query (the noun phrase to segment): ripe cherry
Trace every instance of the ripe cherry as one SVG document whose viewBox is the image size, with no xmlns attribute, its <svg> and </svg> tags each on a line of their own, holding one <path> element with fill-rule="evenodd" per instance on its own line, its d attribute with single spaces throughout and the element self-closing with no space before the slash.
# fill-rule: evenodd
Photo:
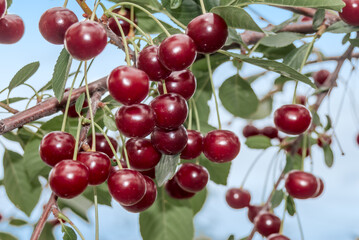
<svg viewBox="0 0 359 240">
<path fill-rule="evenodd" d="M 153 169 L 142 171 L 138 171 L 145 176 L 147 176 L 153 179 L 154 179 L 156 178 L 155 173 L 155 168 L 151 168 Z"/>
<path fill-rule="evenodd" d="M 156 127 L 155 128 L 151 135 L 151 141 L 153 145 L 157 150 L 166 155 L 175 155 L 183 151 L 187 143 L 188 138 L 186 130 L 183 126 L 180 126 L 180 127 L 174 130 L 166 130 Z"/>
<path fill-rule="evenodd" d="M 184 70 L 182 71 L 172 72 L 170 76 L 165 79 L 165 83 L 166 87 L 168 93 L 175 93 L 180 95 L 186 99 L 187 100 L 188 100 L 194 95 L 196 88 L 196 79 L 192 72 L 189 70 Z M 158 87 L 160 94 L 163 94 L 163 86 L 162 82 L 159 82 Z"/>
<path fill-rule="evenodd" d="M 183 151 L 181 153 L 181 158 L 184 159 L 194 159 L 198 157 L 202 153 L 203 149 L 203 138 L 202 134 L 198 131 L 194 130 L 187 130 L 188 140 L 187 139 L 187 144 Z"/>
<path fill-rule="evenodd" d="M 192 197 L 196 194 L 195 193 L 186 191 L 181 188 L 178 184 L 174 178 L 170 179 L 165 185 L 165 189 L 168 195 L 173 198 L 178 199 L 187 199 Z"/>
<path fill-rule="evenodd" d="M 356 140 L 357 140 L 357 144 L 359 145 L 359 135 L 358 133 Z"/>
<path fill-rule="evenodd" d="M 69 106 L 68 113 L 68 117 L 74 118 L 78 118 L 79 116 L 77 112 L 76 111 L 75 105 L 71 105 L 73 106 Z M 85 100 L 82 107 L 83 108 L 89 107 L 88 106 L 88 102 L 85 98 Z M 85 112 L 82 108 L 81 112 L 81 114 L 82 116 Z M 64 90 L 66 91 L 65 92 L 69 91 L 70 89 L 68 88 Z M 63 109 L 62 112 L 65 112 L 65 109 Z"/>
<path fill-rule="evenodd" d="M 130 169 L 122 169 L 117 171 L 110 175 L 108 179 L 108 183 L 109 191 L 113 198 L 117 201 L 124 206 L 128 206 L 133 205 L 137 203 L 144 197 L 146 190 L 146 181 L 143 175 L 137 171 Z"/>
<path fill-rule="evenodd" d="M 237 209 L 245 208 L 250 206 L 251 195 L 250 194 L 248 191 L 241 188 L 230 188 L 226 193 L 226 201 L 228 205 L 232 208 Z"/>
<path fill-rule="evenodd" d="M 0 18 L 1 18 L 5 15 L 7 8 L 7 0 L 0 0 Z"/>
<path fill-rule="evenodd" d="M 59 162 L 65 159 L 72 159 L 73 157 L 76 141 L 74 137 L 70 134 L 65 132 L 55 131 L 49 133 L 45 135 L 41 142 L 39 151 L 41 159 L 47 164 L 51 166 L 55 166 Z"/>
<path fill-rule="evenodd" d="M 248 218 L 253 224 L 254 222 L 254 220 L 259 213 L 263 210 L 263 206 L 255 205 L 249 205 L 248 208 Z"/>
<path fill-rule="evenodd" d="M 343 7 L 341 12 L 339 12 L 339 14 L 342 20 L 348 24 L 354 26 L 359 26 L 359 17 L 358 13 L 359 5 L 359 1 L 357 0 L 343 0 L 346 5 L 347 6 Z"/>
<path fill-rule="evenodd" d="M 278 233 L 274 233 L 276 234 L 272 234 L 268 236 L 267 240 L 290 240 L 289 238 L 285 236 Z"/>
<path fill-rule="evenodd" d="M 99 152 L 105 153 L 110 158 L 112 158 L 114 155 L 113 151 L 111 150 L 110 146 L 107 141 L 103 134 L 98 133 L 97 132 L 95 136 L 96 140 L 96 151 Z M 108 136 L 109 139 L 115 150 L 116 152 L 118 148 L 118 144 L 116 140 L 111 137 Z M 87 137 L 87 141 L 90 146 L 92 146 L 92 135 L 91 135 Z"/>
<path fill-rule="evenodd" d="M 222 48 L 225 43 L 227 39 L 228 33 L 228 28 L 226 23 L 223 18 L 216 14 L 212 13 L 205 13 L 195 18 L 189 23 L 187 27 L 186 34 L 192 38 L 196 45 L 196 50 L 201 53 L 213 53 Z"/>
<path fill-rule="evenodd" d="M 310 125 L 312 118 L 310 113 L 308 109 L 301 105 L 295 104 L 290 104 L 288 105 L 284 105 L 276 110 L 274 114 L 274 122 L 277 128 L 281 131 L 285 133 L 294 135 L 298 135 L 306 131 Z"/>
<path fill-rule="evenodd" d="M 257 232 L 266 237 L 274 233 L 279 233 L 281 222 L 281 221 L 278 217 L 271 213 L 267 212 L 262 212 L 264 213 L 260 213 L 255 219 L 254 222 Z"/>
<path fill-rule="evenodd" d="M 121 37 L 121 32 L 116 21 L 112 16 L 108 21 L 108 25 L 111 30 L 117 35 Z M 130 10 L 126 8 L 118 8 L 111 11 L 117 14 L 119 14 L 130 20 L 131 20 L 131 17 Z M 131 25 L 127 21 L 120 19 L 122 18 L 117 18 L 119 23 L 120 24 L 125 36 L 126 36 L 129 34 Z M 133 21 L 137 24 L 137 20 Z"/>
<path fill-rule="evenodd" d="M 128 106 L 123 106 L 117 111 L 115 115 L 115 119 L 117 127 L 121 133 L 127 137 L 137 137 L 141 138 L 146 136 L 150 134 L 154 130 L 155 124 L 155 117 L 154 112 L 150 106 L 143 104 L 136 104 Z"/>
<path fill-rule="evenodd" d="M 306 22 L 314 20 L 312 18 L 307 16 L 303 16 L 300 20 L 302 22 Z"/>
<path fill-rule="evenodd" d="M 65 47 L 70 54 L 74 58 L 81 61 L 86 61 L 91 59 L 99 55 L 103 51 L 107 44 L 107 34 L 105 30 L 100 23 L 93 21 L 85 21 L 81 22 L 77 22 L 69 27 L 65 34 Z"/>
<path fill-rule="evenodd" d="M 78 21 L 77 16 L 70 10 L 66 8 L 60 7 L 56 7 L 49 9 L 43 13 L 40 19 L 39 24 L 39 28 L 40 32 L 45 39 L 51 43 L 56 44 L 64 44 L 65 33 L 69 27 Z"/>
<path fill-rule="evenodd" d="M 277 128 L 270 126 L 266 126 L 268 127 L 265 127 L 259 132 L 263 135 L 271 139 L 278 138 L 278 132 Z"/>
<path fill-rule="evenodd" d="M 295 198 L 301 199 L 305 199 L 313 197 L 317 191 L 319 183 L 317 178 L 313 175 L 309 173 L 302 171 L 297 170 L 293 170 L 286 175 L 285 182 L 285 187 L 289 195 L 290 195 Z"/>
<path fill-rule="evenodd" d="M 184 34 L 176 34 L 167 38 L 160 44 L 159 49 L 159 59 L 164 66 L 168 69 L 174 71 L 180 71 L 185 69 L 191 65 L 194 61 L 196 57 L 196 47 L 194 41 L 188 36 Z"/>
<path fill-rule="evenodd" d="M 134 104 L 139 103 L 144 100 L 147 96 L 149 92 L 149 79 L 146 73 L 139 69 L 133 67 L 127 66 L 120 66 L 115 68 L 108 77 L 107 81 L 107 85 L 110 93 L 113 98 L 117 101 L 125 105 L 130 105 Z"/>
<path fill-rule="evenodd" d="M 155 113 L 155 118 L 156 126 L 166 130 L 170 130 L 175 129 L 182 125 L 185 121 L 187 117 L 188 112 L 188 108 L 186 100 L 181 96 L 177 94 L 173 93 L 167 93 L 169 94 L 160 95 L 155 98 L 151 101 L 150 105 Z"/>
<path fill-rule="evenodd" d="M 72 198 L 77 196 L 85 190 L 88 185 L 89 181 L 89 170 L 86 165 L 81 162 L 72 160 L 63 160 L 54 167 L 50 173 L 49 178 L 49 183 L 53 192 L 58 196 L 62 198 Z"/>
<path fill-rule="evenodd" d="M 324 134 L 322 134 L 318 136 L 317 142 L 318 146 L 322 147 L 328 145 L 330 145 L 332 143 L 332 139 L 331 136 Z"/>
<path fill-rule="evenodd" d="M 111 162 L 108 156 L 105 154 L 101 152 L 80 152 L 77 157 L 78 161 L 83 163 L 88 167 L 89 171 L 89 184 L 92 185 L 98 185 L 106 181 L 109 175 L 111 166 Z"/>
<path fill-rule="evenodd" d="M 296 104 L 300 104 L 304 106 L 306 105 L 307 100 L 306 96 L 301 95 L 297 95 L 296 98 Z"/>
<path fill-rule="evenodd" d="M 326 70 L 322 69 L 324 70 L 321 70 L 313 74 L 313 77 L 316 85 L 319 86 L 323 86 L 324 84 L 327 80 L 330 75 L 330 72 Z"/>
<path fill-rule="evenodd" d="M 198 192 L 205 188 L 207 184 L 209 177 L 209 175 L 207 169 L 200 165 L 198 165 L 191 163 L 184 163 L 179 169 L 175 175 L 175 179 L 180 187 L 184 190 L 190 192 Z"/>
<path fill-rule="evenodd" d="M 317 178 L 317 179 L 319 183 L 316 193 L 311 197 L 314 198 L 318 197 L 323 193 L 324 189 L 324 183 L 322 179 L 321 178 Z"/>
<path fill-rule="evenodd" d="M 232 161 L 238 154 L 240 150 L 240 143 L 238 138 L 233 132 L 226 130 L 213 130 L 208 133 L 204 138 L 203 145 L 203 153 L 210 161 L 218 163 L 222 163 Z"/>
<path fill-rule="evenodd" d="M 256 136 L 260 134 L 260 132 L 258 128 L 254 126 L 249 124 L 250 125 L 247 125 L 243 128 L 242 133 L 245 138 L 251 137 L 252 136 Z"/>
<path fill-rule="evenodd" d="M 127 206 L 123 206 L 127 211 L 135 213 L 143 212 L 151 206 L 152 206 L 156 199 L 157 195 L 157 188 L 153 180 L 150 178 L 146 176 L 144 176 L 146 183 L 146 191 L 144 197 L 137 203 L 133 205 Z"/>
<path fill-rule="evenodd" d="M 18 16 L 13 14 L 8 14 L 0 18 L 0 44 L 13 44 L 19 41 L 22 37 L 24 33 L 24 23 L 22 19 Z"/>
</svg>

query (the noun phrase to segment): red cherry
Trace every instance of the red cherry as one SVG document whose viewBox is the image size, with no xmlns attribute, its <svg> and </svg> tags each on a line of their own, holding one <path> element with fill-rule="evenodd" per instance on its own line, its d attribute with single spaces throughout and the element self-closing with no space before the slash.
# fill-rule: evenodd
<svg viewBox="0 0 359 240">
<path fill-rule="evenodd" d="M 307 98 L 305 96 L 301 95 L 297 95 L 296 98 L 296 104 L 300 104 L 305 106 L 307 101 Z"/>
<path fill-rule="evenodd" d="M 165 189 L 166 191 L 169 196 L 175 199 L 187 199 L 192 197 L 196 194 L 195 193 L 189 192 L 182 189 L 175 180 L 173 177 L 172 179 L 168 181 L 165 185 Z"/>
<path fill-rule="evenodd" d="M 281 131 L 288 134 L 297 135 L 304 133 L 309 127 L 311 123 L 312 118 L 310 113 L 308 109 L 301 105 L 295 104 L 288 104 L 290 105 L 285 105 L 277 109 L 274 114 L 274 122 L 277 128 Z"/>
<path fill-rule="evenodd" d="M 342 20 L 348 24 L 354 26 L 359 26 L 359 17 L 358 13 L 359 5 L 359 1 L 357 0 L 343 0 L 346 5 L 342 10 L 339 14 Z"/>
<path fill-rule="evenodd" d="M 241 188 L 230 188 L 226 193 L 226 201 L 228 205 L 232 208 L 237 209 L 245 208 L 250 206 L 251 195 L 250 194 L 248 191 Z"/>
<path fill-rule="evenodd" d="M 330 72 L 326 70 L 321 70 L 313 74 L 313 77 L 315 82 L 317 86 L 321 86 L 324 85 L 324 84 L 327 80 L 330 75 Z"/>
<path fill-rule="evenodd" d="M 117 35 L 120 37 L 121 37 L 121 33 L 117 23 L 114 18 L 111 17 L 108 21 L 109 28 Z M 114 9 L 112 12 L 119 14 L 130 20 L 131 20 L 131 13 L 130 9 L 126 8 L 116 8 L 118 9 Z M 125 36 L 126 36 L 129 34 L 130 30 L 130 23 L 119 18 L 117 18 L 121 26 Z M 133 21 L 137 26 L 137 19 L 135 13 L 134 15 L 134 21 Z"/>
<path fill-rule="evenodd" d="M 170 130 L 175 129 L 182 125 L 185 121 L 187 117 L 188 112 L 188 108 L 187 103 L 185 99 L 179 95 L 174 93 L 170 93 L 158 96 L 151 101 L 150 105 L 155 112 L 155 116 L 156 126 L 157 126 L 163 129 Z"/>
<path fill-rule="evenodd" d="M 180 187 L 184 190 L 190 192 L 198 192 L 205 188 L 207 184 L 209 177 L 209 175 L 207 169 L 200 165 L 198 165 L 190 163 L 184 163 L 179 169 L 175 175 L 175 179 Z"/>
<path fill-rule="evenodd" d="M 164 79 L 170 75 L 171 71 L 170 71 L 162 65 L 158 58 L 158 46 L 152 45 L 153 46 L 148 46 L 143 49 L 139 54 L 138 56 L 137 63 L 138 68 L 144 71 L 149 77 L 152 81 L 160 81 Z"/>
<path fill-rule="evenodd" d="M 256 136 L 260 134 L 260 132 L 258 128 L 252 125 L 246 125 L 243 129 L 242 133 L 245 138 L 251 137 L 252 136 Z"/>
<path fill-rule="evenodd" d="M 105 154 L 101 152 L 80 152 L 77 157 L 77 160 L 83 163 L 88 167 L 89 171 L 89 184 L 92 185 L 98 185 L 106 181 L 109 175 L 111 166 L 111 162 L 108 156 Z"/>
<path fill-rule="evenodd" d="M 317 180 L 319 183 L 316 193 L 311 197 L 314 198 L 318 197 L 323 193 L 324 189 L 324 183 L 322 179 L 321 178 L 317 178 Z"/>
<path fill-rule="evenodd" d="M 97 133 L 95 134 L 96 142 L 96 151 L 99 152 L 105 153 L 110 158 L 112 158 L 114 155 L 113 151 L 111 150 L 110 146 L 107 141 L 103 134 Z M 116 152 L 118 148 L 118 144 L 116 140 L 111 137 L 108 136 L 109 139 L 115 150 Z M 90 146 L 92 146 L 92 135 L 91 135 L 87 137 L 87 141 Z"/>
<path fill-rule="evenodd" d="M 103 51 L 107 44 L 107 34 L 104 28 L 100 23 L 92 21 L 85 21 L 81 22 L 77 22 L 69 27 L 65 34 L 65 47 L 70 54 L 74 58 L 81 61 L 86 61 L 91 59 L 99 55 Z"/>
<path fill-rule="evenodd" d="M 285 187 L 289 195 L 290 195 L 295 198 L 301 199 L 305 199 L 313 197 L 317 191 L 319 185 L 318 180 L 315 176 L 310 173 L 309 173 L 302 171 L 297 170 L 293 170 L 286 175 L 285 182 Z"/>
<path fill-rule="evenodd" d="M 259 132 L 263 135 L 271 139 L 278 138 L 278 132 L 277 128 L 269 126 L 268 126 L 264 128 Z"/>
<path fill-rule="evenodd" d="M 356 140 L 357 140 L 357 144 L 359 145 L 359 135 L 358 133 Z"/>
<path fill-rule="evenodd" d="M 55 131 L 49 133 L 45 135 L 41 142 L 39 151 L 41 159 L 47 164 L 51 166 L 55 166 L 59 162 L 65 159 L 72 159 L 73 157 L 76 141 L 74 137 L 70 134 L 65 132 Z"/>
<path fill-rule="evenodd" d="M 121 133 L 127 137 L 137 137 L 141 138 L 146 136 L 150 134 L 154 130 L 155 124 L 155 117 L 154 112 L 150 106 L 143 104 L 136 104 L 128 106 L 123 106 L 117 111 L 115 115 L 115 119 L 117 127 Z"/>
<path fill-rule="evenodd" d="M 78 21 L 77 16 L 70 10 L 66 8 L 60 7 L 56 7 L 49 9 L 43 13 L 40 19 L 39 24 L 39 28 L 40 32 L 45 39 L 51 43 L 56 44 L 64 44 L 65 33 L 70 26 Z"/>
<path fill-rule="evenodd" d="M 238 154 L 240 150 L 240 143 L 238 138 L 233 132 L 226 130 L 214 130 L 206 134 L 204 138 L 203 145 L 204 146 L 203 151 L 204 155 L 212 162 L 221 163 L 232 161 Z"/>
<path fill-rule="evenodd" d="M 254 222 L 254 220 L 259 213 L 263 210 L 263 206 L 255 205 L 249 205 L 248 208 L 248 218 L 253 224 Z"/>
<path fill-rule="evenodd" d="M 146 190 L 146 181 L 143 175 L 137 171 L 130 169 L 122 169 L 117 171 L 110 175 L 108 179 L 108 183 L 109 191 L 113 198 L 117 201 L 124 206 L 128 206 L 133 205 L 137 203 L 144 197 Z"/>
<path fill-rule="evenodd" d="M 268 236 L 267 240 L 290 240 L 289 238 L 285 236 L 278 233 L 274 233 L 276 234 L 270 234 L 272 235 Z"/>
<path fill-rule="evenodd" d="M 0 0 L 0 18 L 4 17 L 7 9 L 7 0 Z"/>
<path fill-rule="evenodd" d="M 63 160 L 57 164 L 51 171 L 49 177 L 49 183 L 53 192 L 58 196 L 62 198 L 67 198 L 67 199 L 75 197 L 82 193 L 88 185 L 89 181 L 89 171 L 87 167 L 82 163 L 78 161 L 70 160 Z"/>
<path fill-rule="evenodd" d="M 22 19 L 18 16 L 13 14 L 8 14 L 0 18 L 0 44 L 13 44 L 19 41 L 22 37 L 24 33 L 24 23 Z"/>
<path fill-rule="evenodd" d="M 322 147 L 326 145 L 330 145 L 332 143 L 332 139 L 331 136 L 325 134 L 322 134 L 318 137 L 317 142 L 318 146 Z"/>
<path fill-rule="evenodd" d="M 226 23 L 223 18 L 216 14 L 212 13 L 205 13 L 195 18 L 189 23 L 187 27 L 186 34 L 190 36 L 193 40 L 195 42 L 197 51 L 201 53 L 213 53 L 222 48 L 227 40 L 228 32 L 228 28 Z"/>
<path fill-rule="evenodd" d="M 150 178 L 146 176 L 144 176 L 146 183 L 146 191 L 144 197 L 137 203 L 133 205 L 127 206 L 123 206 L 127 211 L 135 213 L 143 212 L 151 206 L 152 206 L 156 199 L 157 195 L 157 188 L 153 180 Z"/>
<path fill-rule="evenodd" d="M 184 70 L 182 71 L 172 72 L 170 76 L 165 79 L 165 83 L 167 92 L 170 93 L 175 93 L 180 95 L 186 99 L 187 100 L 188 100 L 194 95 L 196 88 L 197 82 L 196 84 L 196 79 L 192 72 L 189 70 Z M 162 82 L 159 82 L 158 87 L 160 94 L 163 94 L 163 86 Z"/>
<path fill-rule="evenodd" d="M 266 237 L 274 233 L 279 233 L 281 222 L 281 221 L 278 217 L 271 213 L 265 212 L 264 213 L 260 213 L 255 219 L 254 222 L 257 232 Z"/>
<path fill-rule="evenodd" d="M 149 79 L 146 73 L 139 69 L 133 67 L 125 66 L 121 66 L 114 69 L 108 77 L 107 81 L 107 85 L 110 93 L 113 98 L 117 101 L 125 105 L 130 105 L 134 104 L 139 103 L 144 100 L 147 96 L 149 92 Z"/>
<path fill-rule="evenodd" d="M 203 149 L 203 137 L 201 133 L 197 131 L 193 130 L 187 130 L 188 140 L 187 139 L 187 144 L 183 151 L 181 153 L 181 158 L 184 159 L 194 159 L 198 157 L 202 153 Z"/>
<path fill-rule="evenodd" d="M 79 116 L 77 112 L 76 111 L 75 105 L 71 105 L 73 106 L 69 106 L 68 113 L 68 117 L 74 118 L 78 118 Z M 88 102 L 85 98 L 85 100 L 82 107 L 83 108 L 89 107 L 88 106 Z M 81 112 L 81 114 L 82 116 L 85 112 L 82 108 Z M 71 88 L 67 88 L 66 90 L 65 88 L 65 92 L 69 91 L 70 89 Z M 65 109 L 63 109 L 62 111 L 64 114 L 65 110 Z"/>
<path fill-rule="evenodd" d="M 190 66 L 194 61 L 196 57 L 196 47 L 194 41 L 188 36 L 184 34 L 176 34 L 167 38 L 160 44 L 159 49 L 159 59 L 164 66 L 168 69 L 174 71 L 178 71 L 183 70 Z"/>
<path fill-rule="evenodd" d="M 149 177 L 153 179 L 157 178 L 155 176 L 155 168 L 151 168 L 153 169 L 142 171 L 138 171 L 145 176 Z"/>
<path fill-rule="evenodd" d="M 175 155 L 183 151 L 187 143 L 188 138 L 186 130 L 183 126 L 180 126 L 180 127 L 174 130 L 166 130 L 156 127 L 155 128 L 151 135 L 151 141 L 153 145 L 157 150 L 166 155 Z"/>
<path fill-rule="evenodd" d="M 307 16 L 303 16 L 300 20 L 302 22 L 312 21 L 313 19 L 312 18 Z"/>
</svg>

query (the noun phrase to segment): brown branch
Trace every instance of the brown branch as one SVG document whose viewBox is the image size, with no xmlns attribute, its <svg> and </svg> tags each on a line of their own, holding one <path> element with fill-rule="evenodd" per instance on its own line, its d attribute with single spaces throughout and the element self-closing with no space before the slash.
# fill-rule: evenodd
<svg viewBox="0 0 359 240">
<path fill-rule="evenodd" d="M 311 64 L 323 62 L 328 61 L 338 61 L 342 59 L 342 56 L 333 56 L 331 57 L 326 57 L 322 59 L 312 60 L 314 61 L 309 61 L 305 64 Z M 352 53 L 350 57 L 351 58 L 359 58 L 359 53 Z"/>
<path fill-rule="evenodd" d="M 86 3 L 85 0 L 76 0 L 76 1 L 87 16 L 88 17 L 90 18 L 93 12 L 92 11 Z M 96 21 L 98 20 L 96 14 L 94 20 Z"/>
</svg>

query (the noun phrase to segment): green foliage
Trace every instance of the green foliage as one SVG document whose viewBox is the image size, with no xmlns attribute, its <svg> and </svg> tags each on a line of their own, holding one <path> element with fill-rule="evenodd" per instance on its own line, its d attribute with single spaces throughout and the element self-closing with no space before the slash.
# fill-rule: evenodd
<svg viewBox="0 0 359 240">
<path fill-rule="evenodd" d="M 284 194 L 283 190 L 276 190 L 273 195 L 272 199 L 271 200 L 271 206 L 273 209 L 279 206 L 283 200 L 285 195 Z"/>
<path fill-rule="evenodd" d="M 11 0 L 6 0 L 7 2 L 7 8 L 9 8 L 12 4 L 13 1 Z"/>
<path fill-rule="evenodd" d="M 286 164 L 284 169 L 284 173 L 286 173 L 292 170 L 297 170 L 301 169 L 301 163 L 302 159 L 300 155 L 296 154 L 293 155 L 287 154 L 286 159 Z"/>
<path fill-rule="evenodd" d="M 83 92 L 76 101 L 75 105 L 75 109 L 78 114 L 81 115 L 81 112 L 83 108 L 83 106 L 85 99 L 85 95 Z"/>
<path fill-rule="evenodd" d="M 272 146 L 270 138 L 269 138 L 265 136 L 260 135 L 258 136 L 254 136 L 248 137 L 245 143 L 249 148 L 256 149 L 264 149 L 268 148 Z"/>
<path fill-rule="evenodd" d="M 180 155 L 179 154 L 175 155 L 168 155 L 162 154 L 160 161 L 156 166 L 155 170 L 156 180 L 158 185 L 161 186 L 170 179 L 174 176 L 176 169 L 180 159 Z"/>
<path fill-rule="evenodd" d="M 63 224 L 61 232 L 62 231 L 64 235 L 63 236 L 63 240 L 77 240 L 77 236 L 74 230 L 70 227 L 64 225 Z"/>
<path fill-rule="evenodd" d="M 326 32 L 335 33 L 350 33 L 352 32 L 359 31 L 359 27 L 355 27 L 347 24 L 342 21 L 340 21 L 333 24 L 327 28 Z"/>
<path fill-rule="evenodd" d="M 180 7 L 182 3 L 182 0 L 171 0 L 170 3 L 170 8 L 172 9 L 176 9 Z"/>
<path fill-rule="evenodd" d="M 51 223 L 47 222 L 44 227 L 39 238 L 39 240 L 55 240 L 55 238 L 53 234 L 53 230 L 54 226 Z"/>
<path fill-rule="evenodd" d="M 330 146 L 331 145 L 324 145 L 323 148 L 325 164 L 329 167 L 332 167 L 334 160 L 334 158 L 332 150 Z"/>
<path fill-rule="evenodd" d="M 261 39 L 260 42 L 263 45 L 270 47 L 280 48 L 281 47 L 285 47 L 292 44 L 295 41 L 301 39 L 305 37 L 305 35 L 297 33 L 289 32 L 280 32 L 274 35 L 270 35 Z"/>
<path fill-rule="evenodd" d="M 325 9 L 318 9 L 315 14 L 313 18 L 313 27 L 314 29 L 318 29 L 323 22 L 325 18 Z"/>
<path fill-rule="evenodd" d="M 262 119 L 270 115 L 272 111 L 273 104 L 273 100 L 271 97 L 264 100 L 260 101 L 257 109 L 256 112 L 255 112 L 248 117 L 246 118 L 249 119 L 255 120 L 258 119 Z"/>
<path fill-rule="evenodd" d="M 9 222 L 10 225 L 17 226 L 22 226 L 28 224 L 27 221 L 20 219 L 11 219 Z"/>
<path fill-rule="evenodd" d="M 292 197 L 288 195 L 286 198 L 286 209 L 288 213 L 291 216 L 295 216 L 293 215 L 297 212 L 296 211 L 295 203 Z"/>
<path fill-rule="evenodd" d="M 81 195 L 77 197 L 72 199 L 59 199 L 58 201 L 58 205 L 62 210 L 66 208 L 70 209 L 70 210 L 76 214 L 84 220 L 88 222 L 89 220 L 87 214 L 89 208 L 93 205 L 92 202 L 85 197 Z"/>
<path fill-rule="evenodd" d="M 185 25 L 187 25 L 191 20 L 197 16 L 202 14 L 201 8 L 200 7 L 195 0 L 183 0 L 181 5 L 178 8 L 174 9 L 171 8 L 171 2 L 174 0 L 161 0 L 162 4 L 162 5 L 167 11 L 168 12 L 179 21 Z"/>
<path fill-rule="evenodd" d="M 151 34 L 162 33 L 163 31 L 155 21 L 149 16 L 145 13 L 141 11 L 135 11 L 136 13 L 136 17 L 138 22 L 138 26 L 144 31 L 149 34 Z M 159 21 L 166 27 L 164 28 L 169 29 L 173 27 L 163 21 Z M 139 33 L 138 30 L 137 33 Z"/>
<path fill-rule="evenodd" d="M 89 200 L 89 201 L 94 202 L 94 195 L 93 188 L 96 187 L 98 200 L 98 204 L 107 205 L 107 206 L 111 206 L 111 202 L 112 198 L 109 192 L 108 188 L 107 183 L 103 183 L 103 184 L 96 186 L 91 186 L 87 187 L 87 188 L 82 195 Z"/>
<path fill-rule="evenodd" d="M 68 78 L 69 72 L 71 65 L 72 60 L 71 59 L 70 55 L 64 47 L 59 56 L 55 65 L 53 74 L 52 79 L 52 87 L 55 95 L 59 102 L 60 101 L 62 100 L 65 88 L 66 82 Z"/>
<path fill-rule="evenodd" d="M 17 240 L 17 238 L 12 235 L 8 233 L 2 232 L 0 232 L 0 239 L 3 240 Z"/>
<path fill-rule="evenodd" d="M 10 91 L 16 87 L 26 82 L 38 69 L 40 65 L 40 63 L 38 62 L 34 62 L 25 66 L 18 71 L 12 79 L 8 87 Z"/>
<path fill-rule="evenodd" d="M 230 171 L 231 163 L 232 162 L 222 163 L 215 163 L 210 161 L 203 155 L 202 155 L 198 158 L 200 158 L 200 165 L 204 166 L 208 171 L 210 176 L 210 180 L 218 184 L 225 185 L 227 184 L 227 179 Z"/>
<path fill-rule="evenodd" d="M 114 118 L 109 116 L 104 112 L 103 116 L 103 120 L 104 124 L 107 128 L 108 129 L 112 131 L 117 131 L 117 128 Z"/>
</svg>

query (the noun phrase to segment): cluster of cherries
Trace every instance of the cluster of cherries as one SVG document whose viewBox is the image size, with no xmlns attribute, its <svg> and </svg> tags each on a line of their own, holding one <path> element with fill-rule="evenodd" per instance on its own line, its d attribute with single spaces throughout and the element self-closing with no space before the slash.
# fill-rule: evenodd
<svg viewBox="0 0 359 240">
<path fill-rule="evenodd" d="M 6 14 L 7 8 L 7 1 L 5 0 L 0 0 L 0 44 L 13 44 L 19 41 L 22 37 L 25 29 L 23 19 L 17 15 L 13 14 Z"/>
</svg>

